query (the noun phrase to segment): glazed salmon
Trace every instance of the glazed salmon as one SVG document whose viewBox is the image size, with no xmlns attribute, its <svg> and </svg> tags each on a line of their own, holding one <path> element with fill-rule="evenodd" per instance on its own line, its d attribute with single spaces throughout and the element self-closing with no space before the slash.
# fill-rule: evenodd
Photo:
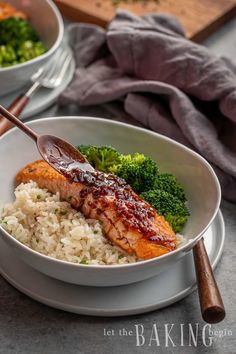
<svg viewBox="0 0 236 354">
<path fill-rule="evenodd" d="M 86 172 L 77 169 L 72 173 L 73 178 L 69 180 L 57 172 L 44 161 L 39 160 L 29 164 L 25 167 L 17 174 L 16 179 L 17 183 L 26 182 L 31 180 L 36 182 L 40 188 L 45 188 L 54 193 L 59 192 L 62 199 L 67 201 L 75 208 L 79 210 L 88 218 L 93 218 L 100 221 L 105 235 L 112 243 L 118 246 L 130 254 L 135 254 L 138 258 L 147 259 L 159 256 L 169 252 L 176 248 L 176 236 L 172 229 L 163 216 L 158 215 L 152 207 L 134 192 L 130 186 L 122 179 L 112 174 L 106 174 L 98 171 L 92 172 Z"/>
</svg>

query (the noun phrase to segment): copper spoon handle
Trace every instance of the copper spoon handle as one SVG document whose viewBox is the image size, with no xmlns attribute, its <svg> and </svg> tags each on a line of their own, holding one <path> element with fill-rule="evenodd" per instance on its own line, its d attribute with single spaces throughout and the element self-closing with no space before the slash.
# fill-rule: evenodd
<svg viewBox="0 0 236 354">
<path fill-rule="evenodd" d="M 212 269 L 207 252 L 206 251 L 203 238 L 194 246 L 193 250 L 196 274 L 198 286 L 198 290 L 201 309 L 202 316 L 205 321 L 209 323 L 217 323 L 223 320 L 225 316 L 225 309 Z"/>
<path fill-rule="evenodd" d="M 18 117 L 23 110 L 27 103 L 28 103 L 29 99 L 28 97 L 22 94 L 23 95 L 18 96 L 10 105 L 7 109 L 7 110 L 15 116 Z M 13 125 L 11 122 L 2 116 L 1 118 L 0 116 L 0 136 L 2 135 L 12 127 Z"/>
<path fill-rule="evenodd" d="M 36 133 L 23 123 L 11 113 L 2 106 L 0 104 L 0 114 L 8 120 L 15 125 L 24 132 L 36 142 L 37 142 L 38 136 Z"/>
</svg>

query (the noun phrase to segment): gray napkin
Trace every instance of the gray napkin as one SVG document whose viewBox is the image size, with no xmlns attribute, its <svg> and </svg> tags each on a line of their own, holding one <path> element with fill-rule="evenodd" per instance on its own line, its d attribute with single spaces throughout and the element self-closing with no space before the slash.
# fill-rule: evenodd
<svg viewBox="0 0 236 354">
<path fill-rule="evenodd" d="M 72 45 L 74 49 L 77 65 L 73 81 L 60 97 L 59 101 L 62 106 L 72 103 L 82 105 L 91 105 L 110 102 L 116 100 L 122 100 L 124 110 L 138 122 L 148 128 L 172 138 L 190 147 L 198 152 L 210 162 L 218 176 L 220 181 L 224 198 L 236 202 L 236 66 L 228 60 L 216 57 L 205 48 L 186 39 L 182 28 L 177 19 L 171 16 L 154 14 L 138 17 L 126 11 L 118 11 L 106 31 L 94 25 L 84 24 L 74 24 L 70 26 L 69 33 Z"/>
</svg>

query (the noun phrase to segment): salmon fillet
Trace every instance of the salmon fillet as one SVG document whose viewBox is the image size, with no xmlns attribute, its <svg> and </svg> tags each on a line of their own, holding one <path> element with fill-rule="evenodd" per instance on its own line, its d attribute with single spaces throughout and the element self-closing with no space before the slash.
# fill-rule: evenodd
<svg viewBox="0 0 236 354">
<path fill-rule="evenodd" d="M 24 182 L 35 181 L 41 188 L 45 188 L 54 193 L 59 192 L 61 199 L 68 201 L 73 207 L 79 210 L 88 218 L 96 219 L 100 221 L 105 235 L 111 242 L 130 254 L 134 254 L 139 258 L 144 259 L 148 259 L 162 255 L 176 249 L 176 236 L 169 224 L 162 216 L 158 215 L 154 209 L 140 197 L 136 195 L 130 186 L 122 179 L 112 174 L 106 174 L 98 171 L 92 172 L 85 172 L 77 169 L 74 171 L 73 180 L 69 180 L 57 172 L 44 161 L 39 160 L 29 164 L 20 171 L 15 178 L 18 184 Z"/>
</svg>

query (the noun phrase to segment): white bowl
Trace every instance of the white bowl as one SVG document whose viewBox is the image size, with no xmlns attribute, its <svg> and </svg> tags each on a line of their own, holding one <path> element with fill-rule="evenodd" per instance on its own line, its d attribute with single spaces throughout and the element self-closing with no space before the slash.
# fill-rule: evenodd
<svg viewBox="0 0 236 354">
<path fill-rule="evenodd" d="M 54 259 L 40 254 L 23 245 L 1 227 L 0 230 L 3 240 L 8 243 L 19 257 L 28 264 L 41 272 L 58 279 L 75 284 L 95 286 L 111 286 L 131 283 L 143 280 L 156 275 L 171 266 L 175 266 L 175 262 L 189 252 L 211 224 L 218 210 L 221 196 L 219 183 L 213 169 L 201 156 L 184 146 L 156 133 L 129 125 L 98 118 L 80 117 L 59 117 L 39 119 L 28 123 L 36 132 L 54 134 L 65 139 L 74 145 L 82 144 L 111 145 L 124 153 L 142 152 L 156 160 L 162 171 L 173 173 L 184 186 L 189 204 L 191 215 L 182 233 L 187 240 L 186 244 L 174 251 L 160 257 L 127 265 L 100 266 L 75 264 Z M 13 200 L 14 179 L 17 172 L 26 164 L 40 157 L 34 142 L 15 127 L 0 139 L 0 193 L 1 197 L 0 206 L 0 211 L 4 204 Z"/>
<path fill-rule="evenodd" d="M 30 23 L 31 23 L 38 33 L 47 50 L 47 52 L 29 61 L 4 68 L 0 68 L 0 96 L 19 89 L 27 83 L 32 75 L 42 66 L 51 59 L 57 49 L 60 45 L 62 41 L 64 29 L 63 21 L 59 11 L 52 0 L 29 0 L 25 1 L 19 0 L 8 0 L 8 2 L 15 6 L 18 9 L 23 11 L 28 15 Z"/>
</svg>

